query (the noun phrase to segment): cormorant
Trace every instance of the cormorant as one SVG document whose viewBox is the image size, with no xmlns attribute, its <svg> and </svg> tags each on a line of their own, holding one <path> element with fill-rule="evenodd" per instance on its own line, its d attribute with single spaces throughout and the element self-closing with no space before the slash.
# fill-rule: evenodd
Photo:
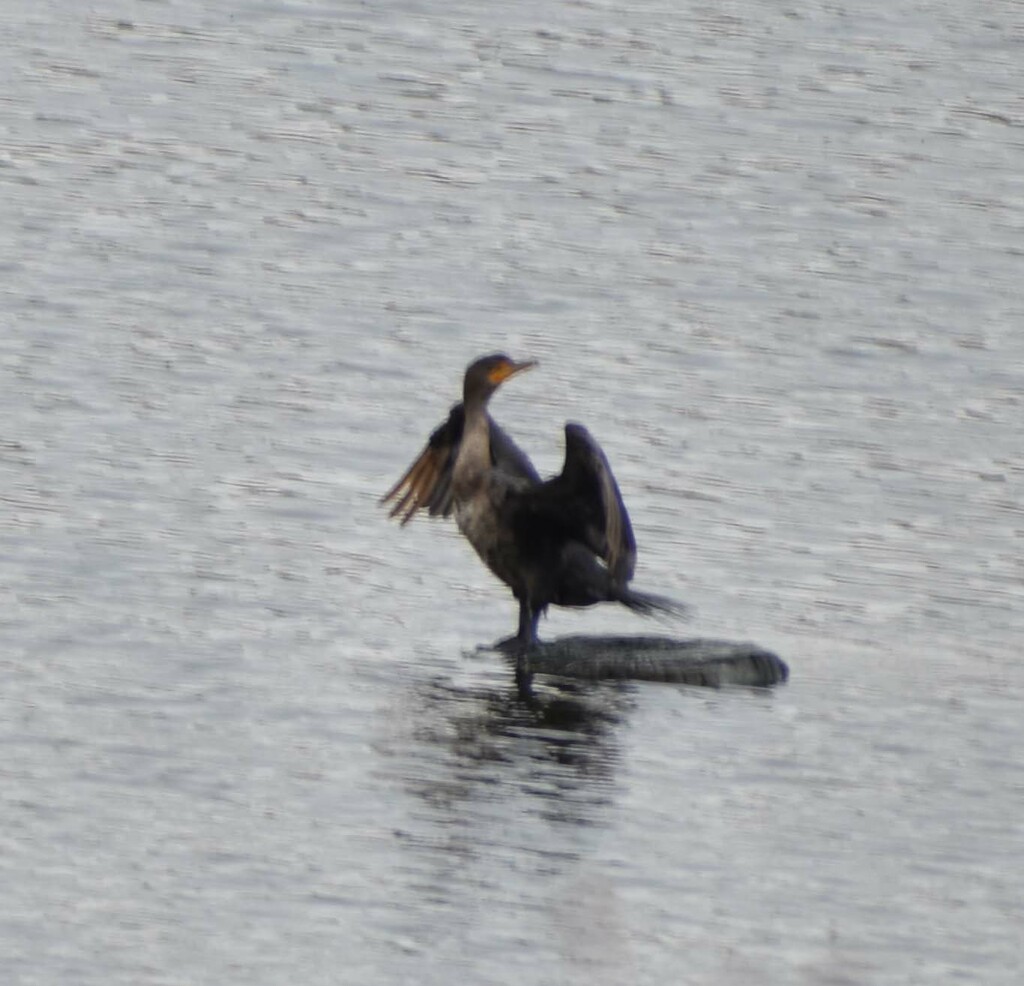
<svg viewBox="0 0 1024 986">
<path fill-rule="evenodd" d="M 447 518 L 454 512 L 457 524 L 488 568 L 511 589 L 519 604 L 518 632 L 513 641 L 523 649 L 537 642 L 537 623 L 549 605 L 580 607 L 606 601 L 620 602 L 638 613 L 681 612 L 686 608 L 662 597 L 638 592 L 627 586 L 634 574 L 636 546 L 631 523 L 611 468 L 601 448 L 581 424 L 565 424 L 565 461 L 561 474 L 542 482 L 529 459 L 487 413 L 489 399 L 504 381 L 537 365 L 535 361 L 515 362 L 503 354 L 479 358 L 466 369 L 462 402 L 453 406 L 447 420 L 434 430 L 420 456 L 380 501 L 392 504 L 390 517 L 400 516 L 403 526 L 420 510 Z"/>
</svg>

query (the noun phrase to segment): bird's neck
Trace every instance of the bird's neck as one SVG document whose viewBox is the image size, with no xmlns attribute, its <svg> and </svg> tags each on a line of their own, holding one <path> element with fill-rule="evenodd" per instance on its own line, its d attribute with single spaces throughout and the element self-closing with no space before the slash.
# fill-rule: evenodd
<svg viewBox="0 0 1024 986">
<path fill-rule="evenodd" d="M 490 433 L 486 404 L 475 401 L 466 401 L 464 405 L 465 417 L 462 437 L 453 475 L 454 491 L 456 500 L 470 496 L 477 490 L 491 468 Z"/>
</svg>

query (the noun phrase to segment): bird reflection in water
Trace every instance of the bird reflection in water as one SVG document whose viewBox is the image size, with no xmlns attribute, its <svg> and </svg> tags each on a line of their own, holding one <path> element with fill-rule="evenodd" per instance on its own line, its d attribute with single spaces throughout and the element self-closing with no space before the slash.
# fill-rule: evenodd
<svg viewBox="0 0 1024 986">
<path fill-rule="evenodd" d="M 393 830 L 395 897 L 401 901 L 402 934 L 429 954 L 439 953 L 456 962 L 471 942 L 495 951 L 496 962 L 513 937 L 541 927 L 552 948 L 569 956 L 599 957 L 606 966 L 628 970 L 628 948 L 623 929 L 627 910 L 617 898 L 614 883 L 593 864 L 596 853 L 616 823 L 622 759 L 621 728 L 633 708 L 636 685 L 625 683 L 547 683 L 526 700 L 492 674 L 490 683 L 462 686 L 436 676 L 409 682 L 402 717 L 396 719 L 400 740 L 391 746 L 387 772 L 411 798 L 400 827 Z"/>
<path fill-rule="evenodd" d="M 424 682 L 417 691 L 418 709 L 414 739 L 446 751 L 444 777 L 421 777 L 416 781 L 417 794 L 432 803 L 444 802 L 454 809 L 454 802 L 495 799 L 496 787 L 510 785 L 543 801 L 542 812 L 576 824 L 592 823 L 594 806 L 605 804 L 619 754 L 617 728 L 633 705 L 633 685 L 562 682 L 525 695 L 504 689 L 460 688 L 442 680 Z"/>
</svg>

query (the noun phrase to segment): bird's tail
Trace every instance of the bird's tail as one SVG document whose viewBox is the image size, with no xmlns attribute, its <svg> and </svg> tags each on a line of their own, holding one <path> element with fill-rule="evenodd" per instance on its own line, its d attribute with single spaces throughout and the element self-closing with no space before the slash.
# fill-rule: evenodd
<svg viewBox="0 0 1024 986">
<path fill-rule="evenodd" d="M 642 615 L 658 615 L 685 618 L 692 614 L 692 607 L 667 597 L 655 594 L 640 592 L 624 586 L 616 598 L 630 609 Z"/>
</svg>

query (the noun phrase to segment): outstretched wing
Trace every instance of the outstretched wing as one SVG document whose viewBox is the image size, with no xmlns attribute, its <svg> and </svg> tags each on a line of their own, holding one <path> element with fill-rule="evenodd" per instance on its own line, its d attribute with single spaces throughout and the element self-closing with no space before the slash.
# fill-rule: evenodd
<svg viewBox="0 0 1024 986">
<path fill-rule="evenodd" d="M 623 587 L 633 577 L 636 559 L 636 544 L 630 519 L 612 470 L 602 449 L 583 425 L 570 423 L 565 426 L 565 462 L 561 473 L 538 487 L 524 492 L 512 500 L 513 521 L 524 542 L 551 545 L 571 540 L 581 543 L 604 562 L 614 582 Z"/>
<path fill-rule="evenodd" d="M 589 519 L 586 543 L 603 559 L 616 582 L 624 584 L 634 576 L 637 549 L 631 522 L 614 475 L 603 451 L 583 425 L 570 423 L 565 426 L 566 458 L 563 474 L 568 472 L 580 488 L 597 495 L 587 514 Z"/>
<path fill-rule="evenodd" d="M 380 500 L 381 504 L 392 504 L 389 517 L 400 516 L 403 527 L 419 510 L 426 510 L 430 516 L 450 517 L 453 509 L 452 476 L 460 445 L 464 426 L 464 406 L 460 403 L 453 406 L 447 420 L 434 430 L 422 452 L 406 472 Z M 526 455 L 502 429 L 488 415 L 492 464 L 501 471 L 512 477 L 526 480 L 531 484 L 540 484 L 540 478 Z"/>
</svg>

